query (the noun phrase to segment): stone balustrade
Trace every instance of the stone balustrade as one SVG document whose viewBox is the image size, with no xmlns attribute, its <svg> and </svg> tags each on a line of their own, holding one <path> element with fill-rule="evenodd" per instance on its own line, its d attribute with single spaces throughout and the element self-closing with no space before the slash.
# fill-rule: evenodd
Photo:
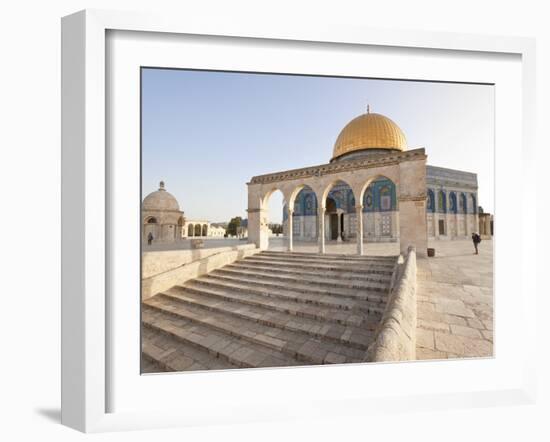
<svg viewBox="0 0 550 442">
<path fill-rule="evenodd" d="M 391 289 L 386 309 L 383 315 L 375 340 L 368 348 L 365 360 L 371 362 L 380 362 L 410 360 L 416 360 L 416 340 L 417 310 L 416 251 L 414 247 L 409 247 L 408 252 L 403 264 L 398 264 L 393 277 Z"/>
</svg>

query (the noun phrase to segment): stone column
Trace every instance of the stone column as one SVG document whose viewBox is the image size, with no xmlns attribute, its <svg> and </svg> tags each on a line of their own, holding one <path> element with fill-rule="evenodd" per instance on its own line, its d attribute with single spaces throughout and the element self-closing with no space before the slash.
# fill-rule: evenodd
<svg viewBox="0 0 550 442">
<path fill-rule="evenodd" d="M 342 226 L 341 225 L 341 214 L 337 212 L 336 214 L 337 216 L 337 242 L 342 242 L 341 233 Z"/>
<path fill-rule="evenodd" d="M 357 205 L 356 208 L 356 214 L 357 248 L 357 254 L 359 255 L 363 255 L 363 215 L 362 213 L 363 209 L 363 205 Z"/>
<path fill-rule="evenodd" d="M 318 234 L 319 250 L 320 255 L 325 253 L 325 213 L 326 209 L 323 207 L 319 207 L 318 210 L 319 236 Z"/>
<path fill-rule="evenodd" d="M 288 251 L 291 252 L 293 251 L 293 209 L 287 208 L 288 220 L 288 230 L 287 228 L 288 234 Z"/>
<path fill-rule="evenodd" d="M 265 211 L 261 209 L 257 208 L 258 209 L 248 209 L 248 239 L 250 243 L 253 243 L 262 250 L 267 250 L 269 241 L 266 229 L 263 228 L 265 223 Z"/>
</svg>

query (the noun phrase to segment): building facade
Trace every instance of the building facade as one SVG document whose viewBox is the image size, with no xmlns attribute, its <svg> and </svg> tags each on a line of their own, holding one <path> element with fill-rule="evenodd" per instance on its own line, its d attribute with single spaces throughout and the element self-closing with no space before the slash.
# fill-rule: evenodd
<svg viewBox="0 0 550 442">
<path fill-rule="evenodd" d="M 286 203 L 283 216 L 283 229 L 288 242 L 288 249 L 292 251 L 294 237 L 318 240 L 320 254 L 325 252 L 325 242 L 333 240 L 337 241 L 354 240 L 357 244 L 357 253 L 362 254 L 365 240 L 376 240 L 399 241 L 401 251 L 406 252 L 409 246 L 416 246 L 419 256 L 425 256 L 427 247 L 426 208 L 426 154 L 423 148 L 408 150 L 404 134 L 394 122 L 385 116 L 368 111 L 346 125 L 339 135 L 334 146 L 332 159 L 327 164 L 279 172 L 253 177 L 248 184 L 248 239 L 264 250 L 268 245 L 268 202 L 272 193 L 280 190 Z"/>
<path fill-rule="evenodd" d="M 400 242 L 402 252 L 410 245 L 419 246 L 421 256 L 426 248 L 428 238 L 441 239 L 467 238 L 478 229 L 477 174 L 427 165 L 424 148 L 409 150 L 404 133 L 390 118 L 368 111 L 348 123 L 337 137 L 330 162 L 322 165 L 253 177 L 249 183 L 249 239 L 265 249 L 267 243 L 265 230 L 267 202 L 272 192 L 279 189 L 283 194 L 285 203 L 283 210 L 283 229 L 291 251 L 293 239 L 317 241 L 323 254 L 325 241 L 357 241 L 358 254 L 363 252 L 363 242 Z"/>
<path fill-rule="evenodd" d="M 445 239 L 464 238 L 469 237 L 472 232 L 477 232 L 477 174 L 427 165 L 426 170 L 426 215 L 427 233 L 429 238 Z M 363 197 L 363 234 L 365 242 L 396 242 L 399 238 L 399 227 L 398 204 L 395 184 L 390 180 L 383 178 L 372 181 Z M 351 188 L 343 183 L 333 187 L 327 198 L 326 207 L 328 218 L 325 224 L 325 239 L 330 240 L 343 241 L 356 237 L 356 202 Z M 293 236 L 299 240 L 317 240 L 317 200 L 313 191 L 309 189 L 303 189 L 295 199 L 293 215 Z M 285 233 L 289 230 L 286 205 L 283 209 L 283 226 Z"/>
</svg>

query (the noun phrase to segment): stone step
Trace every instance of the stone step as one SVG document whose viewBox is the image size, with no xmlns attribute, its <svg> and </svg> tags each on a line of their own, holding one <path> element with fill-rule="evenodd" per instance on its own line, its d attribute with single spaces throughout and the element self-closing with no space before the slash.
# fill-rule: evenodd
<svg viewBox="0 0 550 442">
<path fill-rule="evenodd" d="M 199 278 L 194 281 L 200 284 L 207 283 L 213 279 L 220 281 L 238 282 L 256 287 L 262 287 L 288 290 L 305 293 L 313 293 L 321 296 L 326 295 L 341 296 L 353 299 L 368 299 L 369 295 L 376 294 L 386 297 L 388 289 L 380 287 L 366 289 L 366 288 L 361 289 L 344 287 L 326 286 L 304 282 L 295 278 L 286 280 L 256 275 L 232 275 L 220 272 L 213 272 Z"/>
<path fill-rule="evenodd" d="M 285 300 L 272 297 L 226 290 L 215 290 L 203 288 L 197 289 L 179 286 L 163 292 L 163 294 L 176 297 L 184 300 L 191 299 L 191 302 L 197 302 L 206 303 L 215 307 L 221 305 L 225 302 L 231 302 L 235 304 L 237 309 L 240 306 L 246 305 L 279 312 L 299 317 L 308 318 L 320 321 L 334 322 L 340 324 L 361 327 L 366 321 L 368 313 L 356 310 L 345 309 L 323 306 L 319 306 L 291 300 Z M 383 314 L 383 306 L 374 307 L 370 305 L 370 309 L 378 315 L 377 320 Z"/>
<path fill-rule="evenodd" d="M 200 314 L 196 309 L 206 310 L 210 313 L 218 314 L 231 321 L 238 319 L 258 323 L 263 325 L 297 333 L 305 334 L 315 338 L 330 340 L 340 345 L 345 345 L 365 351 L 372 337 L 376 322 L 373 318 L 369 321 L 365 317 L 364 327 L 336 323 L 328 321 L 318 320 L 302 317 L 298 318 L 286 313 L 255 306 L 226 301 L 212 301 L 202 296 L 189 294 L 185 296 L 162 293 L 158 295 L 161 300 L 168 299 L 172 306 L 175 301 L 180 305 L 185 304 L 185 308 L 180 308 L 177 314 L 187 315 L 189 310 L 195 309 L 195 313 Z M 367 326 L 371 326 L 373 330 L 369 330 Z M 332 330 L 327 335 L 326 330 Z"/>
<path fill-rule="evenodd" d="M 239 368 L 226 360 L 220 358 L 206 350 L 196 346 L 190 345 L 167 334 L 158 332 L 151 328 L 144 327 L 142 331 L 142 354 L 146 363 L 142 365 L 142 372 L 182 371 L 189 370 L 206 370 Z"/>
<path fill-rule="evenodd" d="M 209 292 L 218 293 L 221 297 L 225 294 L 233 295 L 245 298 L 249 296 L 259 296 L 280 299 L 293 302 L 349 310 L 358 310 L 365 313 L 381 311 L 385 308 L 385 302 L 387 295 L 377 292 L 356 294 L 352 297 L 348 296 L 313 293 L 296 291 L 283 287 L 268 287 L 252 284 L 246 281 L 242 282 L 238 279 L 231 280 L 221 279 L 216 279 L 215 276 L 210 278 L 202 278 L 193 280 L 186 282 L 184 286 L 186 290 L 197 293 Z"/>
<path fill-rule="evenodd" d="M 370 281 L 384 283 L 389 283 L 391 279 L 391 274 L 371 274 L 363 272 L 356 272 L 342 271 L 298 269 L 292 265 L 285 268 L 274 268 L 267 263 L 258 263 L 242 260 L 223 267 L 229 269 L 241 269 L 257 271 L 290 275 L 303 275 L 311 277 L 329 278 L 335 280 L 343 280 L 347 281 L 354 280 L 366 282 Z"/>
<path fill-rule="evenodd" d="M 173 371 L 175 371 L 169 368 L 162 365 L 155 360 L 147 353 L 143 351 L 142 353 L 141 366 L 141 374 L 159 373 Z"/>
<path fill-rule="evenodd" d="M 356 255 L 334 254 L 323 254 L 300 252 L 282 252 L 267 250 L 260 252 L 260 256 L 283 257 L 296 258 L 300 259 L 305 258 L 309 260 L 318 260 L 316 261 L 329 260 L 333 261 L 335 260 L 340 262 L 344 261 L 367 262 L 378 261 L 383 262 L 387 261 L 392 263 L 397 260 L 398 256 L 376 255 L 361 255 L 363 256 Z"/>
<path fill-rule="evenodd" d="M 232 335 L 256 345 L 263 345 L 305 362 L 317 364 L 323 364 L 328 353 L 334 353 L 347 360 L 361 360 L 367 347 L 373 339 L 373 331 L 337 324 L 324 323 L 303 318 L 297 319 L 291 316 L 271 311 L 262 311 L 250 306 L 244 306 L 237 311 L 230 305 L 223 307 L 228 309 L 223 312 L 211 310 L 181 302 L 163 295 L 158 295 L 145 301 L 148 305 L 185 320 L 193 321 L 201 325 L 206 325 L 217 331 Z M 311 345 L 317 350 L 313 352 L 308 350 Z"/>
<path fill-rule="evenodd" d="M 177 349 L 181 346 L 185 348 L 194 347 L 203 351 L 220 360 L 220 366 L 226 368 L 228 363 L 233 367 L 247 368 L 262 367 L 290 366 L 303 365 L 294 358 L 279 351 L 275 351 L 267 346 L 254 343 L 249 340 L 239 339 L 234 333 L 226 333 L 214 328 L 207 324 L 188 319 L 182 316 L 173 315 L 169 310 L 157 307 L 154 302 L 151 306 L 151 302 L 156 296 L 142 303 L 142 318 L 143 328 L 151 330 L 161 335 L 171 337 L 176 340 L 172 347 Z"/>
<path fill-rule="evenodd" d="M 268 265 L 272 267 L 283 268 L 305 269 L 341 272 L 361 272 L 367 274 L 379 274 L 392 275 L 395 265 L 375 263 L 365 264 L 360 265 L 352 264 L 345 266 L 340 262 L 314 262 L 306 260 L 295 261 L 290 259 L 268 257 L 257 254 L 246 258 L 242 261 L 249 263 L 257 263 L 263 265 Z"/>
<path fill-rule="evenodd" d="M 289 282 L 298 282 L 316 286 L 354 289 L 363 290 L 367 290 L 385 292 L 389 289 L 389 280 L 385 282 L 371 281 L 359 281 L 355 280 L 345 281 L 323 277 L 320 275 L 303 275 L 299 276 L 295 274 L 287 274 L 280 272 L 268 272 L 257 270 L 233 269 L 226 266 L 220 269 L 215 270 L 210 274 L 215 275 L 243 276 L 249 278 L 256 278 L 265 281 L 272 281 L 283 285 Z"/>
</svg>

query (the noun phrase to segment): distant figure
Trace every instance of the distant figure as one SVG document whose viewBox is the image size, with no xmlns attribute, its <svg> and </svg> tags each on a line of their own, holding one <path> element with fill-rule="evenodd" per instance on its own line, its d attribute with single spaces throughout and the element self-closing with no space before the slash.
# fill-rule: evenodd
<svg viewBox="0 0 550 442">
<path fill-rule="evenodd" d="M 472 239 L 474 246 L 476 256 L 478 253 L 478 246 L 481 241 L 481 239 L 480 235 L 474 232 L 473 234 L 472 232 Z"/>
<path fill-rule="evenodd" d="M 149 232 L 147 239 L 148 241 L 148 245 L 151 245 L 152 244 L 153 236 L 152 232 Z"/>
</svg>

